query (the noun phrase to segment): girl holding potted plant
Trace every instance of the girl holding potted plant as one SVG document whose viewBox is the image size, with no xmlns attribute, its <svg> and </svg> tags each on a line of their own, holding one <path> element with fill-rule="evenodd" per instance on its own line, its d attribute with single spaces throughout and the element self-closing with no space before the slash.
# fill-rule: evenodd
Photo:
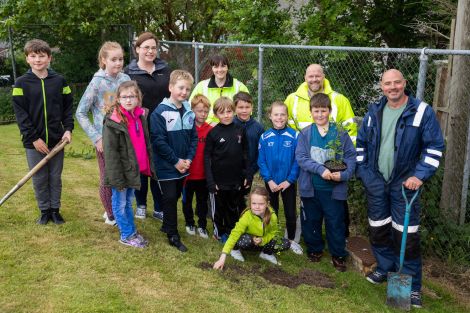
<svg viewBox="0 0 470 313">
<path fill-rule="evenodd" d="M 298 181 L 298 186 L 301 199 L 302 221 L 302 231 L 307 248 L 307 255 L 312 262 L 319 262 L 323 256 L 324 243 L 322 237 L 322 223 L 324 217 L 325 221 L 327 242 L 333 265 L 337 270 L 342 272 L 346 270 L 345 230 L 343 201 L 347 200 L 347 181 L 353 176 L 355 168 L 356 154 L 354 146 L 348 134 L 334 123 L 330 122 L 331 102 L 328 96 L 324 94 L 316 94 L 311 98 L 310 103 L 311 114 L 313 118 L 313 124 L 303 129 L 299 136 L 296 151 L 296 159 L 300 168 L 300 173 Z M 324 163 L 329 160 L 337 161 L 340 163 L 344 162 L 347 168 L 343 171 L 333 172 L 326 168 Z"/>
</svg>

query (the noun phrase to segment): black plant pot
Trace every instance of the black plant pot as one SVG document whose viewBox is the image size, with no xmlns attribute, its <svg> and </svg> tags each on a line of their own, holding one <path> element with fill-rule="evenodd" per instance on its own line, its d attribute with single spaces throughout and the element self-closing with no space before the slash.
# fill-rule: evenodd
<svg viewBox="0 0 470 313">
<path fill-rule="evenodd" d="M 329 160 L 325 162 L 324 165 L 330 172 L 339 172 L 343 171 L 347 169 L 347 165 L 342 161 L 337 161 Z"/>
</svg>

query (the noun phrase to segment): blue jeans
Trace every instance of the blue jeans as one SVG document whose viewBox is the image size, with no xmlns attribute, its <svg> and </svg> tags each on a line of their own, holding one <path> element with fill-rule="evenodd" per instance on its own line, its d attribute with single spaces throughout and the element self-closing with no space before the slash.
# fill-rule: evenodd
<svg viewBox="0 0 470 313">
<path fill-rule="evenodd" d="M 332 191 L 316 190 L 314 197 L 301 197 L 301 207 L 302 219 L 301 217 L 302 232 L 307 248 L 307 253 L 319 253 L 323 251 L 324 247 L 324 242 L 322 236 L 322 227 L 323 219 L 325 220 L 326 236 L 329 251 L 331 256 L 338 257 L 343 257 L 347 255 L 345 247 L 344 201 L 332 199 Z"/>
<path fill-rule="evenodd" d="M 113 187 L 112 190 L 112 207 L 113 213 L 121 234 L 121 240 L 127 239 L 136 233 L 136 227 L 134 221 L 134 214 L 132 206 L 132 202 L 134 197 L 134 189 L 130 188 L 126 188 L 121 191 Z"/>
</svg>

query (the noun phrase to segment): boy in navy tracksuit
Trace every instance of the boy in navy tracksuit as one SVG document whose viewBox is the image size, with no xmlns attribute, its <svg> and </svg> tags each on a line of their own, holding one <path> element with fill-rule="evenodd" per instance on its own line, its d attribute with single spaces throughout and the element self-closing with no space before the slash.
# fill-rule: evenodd
<svg viewBox="0 0 470 313">
<path fill-rule="evenodd" d="M 254 174 L 258 171 L 259 168 L 257 163 L 258 159 L 258 143 L 260 138 L 264 131 L 264 127 L 257 121 L 251 117 L 252 112 L 253 108 L 253 100 L 250 94 L 246 92 L 241 91 L 234 95 L 233 100 L 235 107 L 235 112 L 236 116 L 234 119 L 234 123 L 241 126 L 245 129 L 248 145 L 248 166 L 250 167 L 250 171 Z M 249 193 L 249 189 L 245 191 Z"/>
<path fill-rule="evenodd" d="M 189 175 L 189 170 L 191 162 L 195 155 L 198 139 L 195 127 L 195 114 L 191 110 L 190 105 L 187 100 L 192 86 L 193 80 L 192 76 L 188 72 L 181 70 L 176 70 L 171 73 L 170 78 L 169 89 L 171 94 L 169 98 L 165 98 L 163 101 L 151 115 L 151 141 L 153 150 L 155 154 L 154 162 L 162 192 L 163 220 L 162 230 L 167 233 L 168 238 L 170 245 L 174 246 L 183 253 L 188 250 L 181 241 L 177 228 L 177 202 L 182 190 L 184 178 Z"/>
<path fill-rule="evenodd" d="M 287 107 L 282 101 L 275 101 L 268 109 L 268 116 L 274 126 L 263 133 L 259 141 L 259 152 L 258 163 L 260 170 L 260 174 L 265 182 L 269 195 L 271 205 L 279 217 L 279 196 L 282 197 L 286 222 L 287 236 L 291 243 L 290 247 L 295 254 L 302 254 L 302 248 L 294 241 L 296 229 L 296 183 L 299 172 L 299 168 L 295 156 L 298 132 L 287 126 Z"/>
<path fill-rule="evenodd" d="M 13 88 L 13 105 L 17 121 L 22 137 L 23 144 L 26 150 L 26 156 L 30 170 L 45 157 L 56 144 L 62 140 L 71 141 L 71 133 L 74 127 L 72 108 L 72 98 L 71 91 L 64 78 L 48 68 L 51 58 L 51 50 L 48 44 L 42 40 L 34 39 L 26 43 L 25 48 L 26 60 L 31 68 L 26 74 L 18 78 Z M 63 166 L 64 154 L 63 149 L 33 176 L 33 185 L 37 202 L 41 215 L 37 222 L 42 225 L 47 224 L 50 219 L 56 224 L 65 223 L 59 212 L 62 187 L 61 177 Z"/>
<path fill-rule="evenodd" d="M 211 207 L 214 226 L 214 238 L 220 240 L 223 244 L 227 240 L 228 236 L 238 220 L 241 212 L 245 209 L 244 195 L 246 190 L 250 188 L 253 177 L 253 175 L 247 161 L 248 147 L 244 128 L 233 123 L 233 116 L 234 108 L 233 103 L 228 97 L 220 97 L 214 104 L 214 114 L 220 121 L 208 134 L 206 138 L 206 144 L 204 152 L 204 162 L 207 184 L 210 194 Z"/>
</svg>

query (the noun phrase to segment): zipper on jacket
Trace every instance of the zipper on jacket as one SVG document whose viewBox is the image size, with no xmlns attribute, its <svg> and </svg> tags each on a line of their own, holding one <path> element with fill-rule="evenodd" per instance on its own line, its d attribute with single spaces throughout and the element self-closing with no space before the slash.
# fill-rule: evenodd
<svg viewBox="0 0 470 313">
<path fill-rule="evenodd" d="M 48 132 L 47 113 L 46 98 L 44 82 L 44 79 L 41 79 L 41 84 L 43 96 L 43 101 L 44 119 L 46 135 L 46 145 L 48 145 Z"/>
</svg>

